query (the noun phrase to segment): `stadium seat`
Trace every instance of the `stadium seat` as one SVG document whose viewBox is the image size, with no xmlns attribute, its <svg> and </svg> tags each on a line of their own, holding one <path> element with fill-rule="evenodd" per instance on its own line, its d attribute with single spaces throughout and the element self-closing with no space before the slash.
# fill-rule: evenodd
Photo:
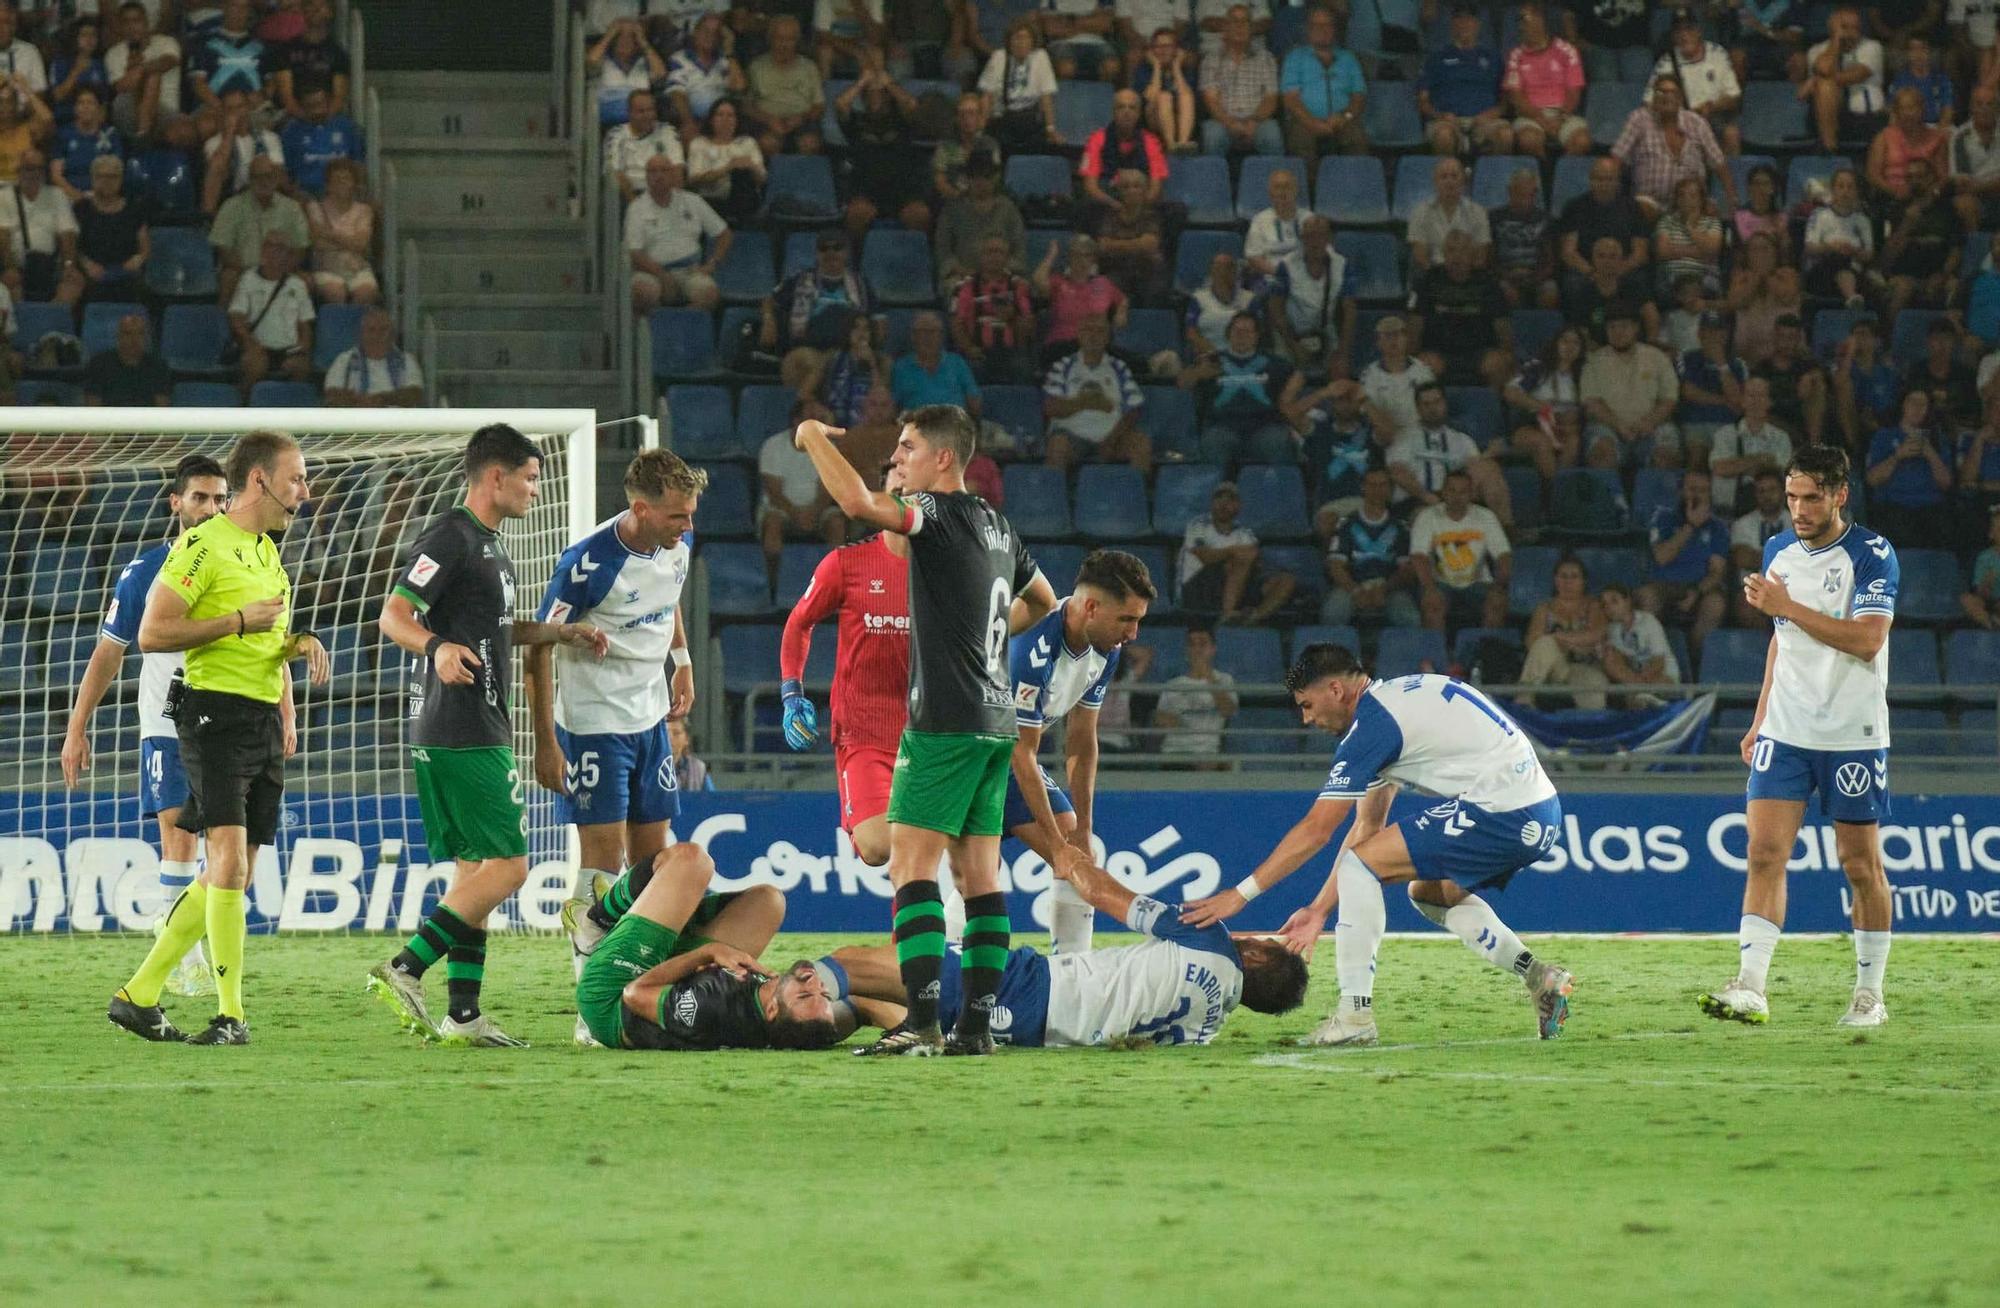
<svg viewBox="0 0 2000 1308">
<path fill-rule="evenodd" d="M 1180 320 L 1173 311 L 1165 309 L 1134 308 L 1129 311 L 1127 326 L 1115 334 L 1113 345 L 1118 350 L 1144 360 L 1161 351 L 1177 351 L 1180 345 Z"/>
<path fill-rule="evenodd" d="M 782 634 L 781 626 L 770 623 L 734 623 L 722 628 L 718 636 L 723 666 L 723 688 L 726 694 L 741 696 L 761 685 L 778 680 L 778 663 Z"/>
<path fill-rule="evenodd" d="M 1622 583 L 1630 589 L 1635 589 L 1644 583 L 1648 570 L 1648 558 L 1644 551 L 1633 547 L 1583 547 L 1575 552 L 1585 568 L 1590 587 L 1594 590 L 1610 582 Z"/>
<path fill-rule="evenodd" d="M 1363 115 L 1363 124 L 1371 147 L 1378 151 L 1414 150 L 1423 146 L 1426 139 L 1421 118 L 1416 104 L 1414 83 L 1382 80 L 1370 84 Z"/>
<path fill-rule="evenodd" d="M 741 538 L 754 534 L 756 525 L 752 518 L 754 498 L 749 473 L 743 465 L 735 463 L 715 463 L 703 466 L 709 478 L 707 488 L 698 499 L 693 528 L 698 538 L 732 537 Z"/>
<path fill-rule="evenodd" d="M 1821 308 L 1813 317 L 1811 325 L 1810 348 L 1823 362 L 1831 364 L 1840 345 L 1847 340 L 1855 322 L 1864 319 L 1874 321 L 1877 317 L 1870 309 L 1853 310 L 1842 308 Z"/>
<path fill-rule="evenodd" d="M 1955 735 L 1942 708 L 1922 708 L 1899 706 L 1894 711 L 1894 751 L 1901 757 L 1939 758 L 1957 752 Z M 1891 670 L 1894 679 L 1894 661 L 1892 655 Z"/>
<path fill-rule="evenodd" d="M 1525 169 L 1535 174 L 1537 181 L 1537 198 L 1545 200 L 1540 181 L 1540 164 L 1530 156 L 1483 156 L 1475 164 L 1468 195 L 1473 202 L 1489 210 L 1507 205 L 1512 175 L 1517 171 Z"/>
<path fill-rule="evenodd" d="M 709 460 L 742 456 L 743 450 L 734 437 L 735 425 L 729 389 L 719 385 L 679 384 L 667 386 L 665 395 L 667 423 L 671 448 L 685 459 Z"/>
<path fill-rule="evenodd" d="M 81 387 L 73 382 L 43 379 L 26 379 L 15 384 L 15 402 L 22 406 L 48 405 L 60 407 L 75 407 L 83 404 L 84 397 Z"/>
<path fill-rule="evenodd" d="M 1234 225 L 1236 217 L 1231 199 L 1228 162 L 1222 157 L 1203 155 L 1175 155 L 1170 160 L 1169 174 L 1163 187 L 1162 199 L 1182 203 L 1187 209 L 1187 222 L 1192 226 L 1223 227 Z"/>
<path fill-rule="evenodd" d="M 774 596 L 777 607 L 781 610 L 788 610 L 798 604 L 809 587 L 815 570 L 827 552 L 825 544 L 792 543 L 784 545 L 780 557 Z"/>
<path fill-rule="evenodd" d="M 164 226 L 150 229 L 151 253 L 144 269 L 144 280 L 149 291 L 162 298 L 188 297 L 214 298 L 218 287 L 215 254 L 204 233 L 196 229 Z"/>
<path fill-rule="evenodd" d="M 1087 550 L 1082 546 L 1062 544 L 1040 543 L 1031 546 L 1030 553 L 1058 596 L 1066 595 L 1074 589 L 1075 579 Z"/>
<path fill-rule="evenodd" d="M 1966 234 L 1961 256 L 1959 275 L 1961 282 L 1967 282 L 1981 272 L 1987 271 L 1992 262 L 1992 245 L 1994 233 L 1990 232 L 1973 231 Z"/>
<path fill-rule="evenodd" d="M 1792 203 L 1799 203 L 1806 198 L 1808 184 L 1813 181 L 1828 181 L 1839 169 L 1856 167 L 1854 160 L 1840 155 L 1796 155 L 1791 158 L 1786 172 L 1785 193 Z"/>
<path fill-rule="evenodd" d="M 1269 178 L 1274 172 L 1289 171 L 1297 182 L 1299 202 L 1302 209 L 1308 205 L 1311 176 L 1302 160 L 1294 156 L 1269 156 L 1254 154 L 1243 157 L 1236 191 L 1235 208 L 1236 216 L 1246 222 L 1264 209 L 1270 207 L 1268 192 Z"/>
<path fill-rule="evenodd" d="M 881 311 L 879 315 L 886 323 L 886 346 L 892 356 L 899 356 L 910 351 L 910 329 L 918 310 L 908 307 L 890 307 Z"/>
<path fill-rule="evenodd" d="M 1786 81 L 1753 81 L 1744 86 L 1740 117 L 1743 140 L 1746 148 L 1772 151 L 1797 149 L 1813 140 L 1806 105 L 1797 99 L 1795 87 Z"/>
<path fill-rule="evenodd" d="M 783 262 L 778 274 L 780 278 L 788 278 L 815 266 L 817 233 L 809 230 L 791 232 L 787 237 L 783 249 Z M 768 294 L 771 288 L 766 286 L 764 294 Z"/>
<path fill-rule="evenodd" d="M 1128 544 L 1123 547 L 1143 563 L 1156 590 L 1156 597 L 1149 607 L 1149 616 L 1156 618 L 1171 614 L 1175 607 L 1171 597 L 1174 575 L 1173 563 L 1167 551 L 1159 545 Z"/>
<path fill-rule="evenodd" d="M 1550 489 L 1548 514 L 1549 526 L 1577 535 L 1620 534 L 1631 527 L 1630 509 L 1616 472 L 1608 469 L 1571 468 L 1558 471 Z M 1583 482 L 1596 482 L 1596 488 L 1584 486 Z"/>
<path fill-rule="evenodd" d="M 1191 293 L 1207 282 L 1210 264 L 1217 253 L 1226 252 L 1241 260 L 1243 252 L 1242 235 L 1232 231 L 1189 230 L 1183 233 L 1179 240 L 1176 259 L 1175 287 L 1185 293 Z"/>
<path fill-rule="evenodd" d="M 1320 161 L 1313 189 L 1314 211 L 1326 215 L 1337 227 L 1386 225 L 1390 220 L 1389 196 L 1385 172 L 1379 158 L 1365 156 L 1327 156 Z"/>
<path fill-rule="evenodd" d="M 841 210 L 835 188 L 830 159 L 824 155 L 781 155 L 768 158 L 765 192 L 765 208 L 772 218 L 792 222 L 829 222 L 839 217 Z"/>
<path fill-rule="evenodd" d="M 791 388 L 769 384 L 753 384 L 742 388 L 737 395 L 735 438 L 737 453 L 752 458 L 757 457 L 765 440 L 773 434 L 789 428 L 795 396 Z"/>
<path fill-rule="evenodd" d="M 38 614 L 69 616 L 97 607 L 100 597 L 97 587 L 83 584 L 81 579 L 99 576 L 98 561 L 88 547 L 47 543 L 33 550 L 24 586 L 16 583 L 16 589 L 26 589 L 31 609 Z"/>
<path fill-rule="evenodd" d="M 997 425 L 1013 439 L 1016 450 L 1029 451 L 1041 449 L 1044 437 L 1043 397 L 1039 388 L 1025 385 L 993 385 L 983 387 L 981 393 L 981 415 L 984 422 Z"/>
<path fill-rule="evenodd" d="M 771 291 L 777 280 L 773 264 L 774 254 L 771 237 L 768 233 L 754 229 L 736 230 L 729 249 L 716 270 L 715 278 L 724 303 L 734 304 L 759 304 Z"/>
<path fill-rule="evenodd" d="M 1406 295 L 1400 261 L 1401 237 L 1385 232 L 1341 231 L 1334 236 L 1334 247 L 1347 261 L 1347 291 L 1356 301 L 1394 301 L 1400 304 Z M 1372 348 L 1372 334 L 1363 337 L 1357 328 L 1357 336 Z"/>
<path fill-rule="evenodd" d="M 1061 469 L 1034 464 L 1013 464 L 1002 474 L 1008 519 L 1025 537 L 1034 541 L 1069 537 L 1073 532 L 1065 473 Z"/>
<path fill-rule="evenodd" d="M 1588 87 L 1584 116 L 1589 126 L 1592 144 L 1600 148 L 1609 148 L 1617 141 L 1631 113 L 1641 105 L 1646 89 L 1642 82 L 1597 82 Z"/>
<path fill-rule="evenodd" d="M 1070 197 L 1073 193 L 1073 176 L 1071 166 L 1064 157 L 1053 155 L 1017 155 L 1007 159 L 1003 176 L 1004 189 L 1018 202 L 1049 196 Z M 1068 223 L 1052 223 L 1058 227 L 1067 227 Z"/>
<path fill-rule="evenodd" d="M 1952 738 L 1952 753 L 1991 760 L 2000 749 L 1996 747 L 1996 732 L 2000 730 L 1996 725 L 1996 713 L 1990 709 L 1980 710 L 1962 709 L 1958 712 L 1956 729 Z"/>
<path fill-rule="evenodd" d="M 1385 678 L 1422 672 L 1445 672 L 1450 664 L 1442 633 L 1424 628 L 1385 627 L 1380 631 L 1373 668 L 1376 676 Z"/>
<path fill-rule="evenodd" d="M 1451 650 L 1451 663 L 1467 670 L 1466 676 L 1478 661 L 1480 644 L 1488 640 L 1497 640 L 1511 645 L 1517 649 L 1523 648 L 1524 631 L 1511 627 L 1463 627 L 1454 634 Z"/>
<path fill-rule="evenodd" d="M 1175 386 L 1142 385 L 1145 417 L 1142 424 L 1152 437 L 1156 455 L 1176 451 L 1184 457 L 1194 457 L 1198 452 L 1194 401 L 1190 393 Z"/>
<path fill-rule="evenodd" d="M 1759 686 L 1762 682 L 1770 637 L 1766 631 L 1727 628 L 1709 632 L 1702 645 L 1700 675 L 1703 683 Z M 1684 677 L 1692 671 L 1683 667 Z"/>
<path fill-rule="evenodd" d="M 375 684 L 375 659 L 379 638 L 362 625 L 349 624 L 323 628 L 323 642 L 329 657 L 333 695 L 352 695 L 372 692 Z"/>
<path fill-rule="evenodd" d="M 699 380 L 717 375 L 720 369 L 715 347 L 712 318 L 707 311 L 687 308 L 663 308 L 652 311 L 648 321 L 651 344 L 651 364 L 653 375 L 663 384 L 679 380 Z"/>
<path fill-rule="evenodd" d="M 1241 468 L 1236 478 L 1243 502 L 1242 521 L 1264 541 L 1300 540 L 1310 535 L 1311 525 L 1303 479 L 1299 468 L 1294 464 L 1279 465 L 1251 465 Z"/>
<path fill-rule="evenodd" d="M 820 128 L 823 141 L 829 148 L 848 149 L 851 144 L 844 134 L 835 105 L 838 98 L 854 85 L 854 78 L 827 78 L 822 85 L 823 112 Z"/>
<path fill-rule="evenodd" d="M 933 276 L 933 261 L 929 238 L 923 233 L 889 226 L 870 231 L 864 246 L 861 269 L 883 303 L 930 307 L 938 298 Z"/>
<path fill-rule="evenodd" d="M 366 306 L 350 304 L 328 304 L 319 307 L 314 325 L 313 368 L 323 373 L 339 354 L 358 345 L 359 323 L 368 310 Z"/>
<path fill-rule="evenodd" d="M 1392 219 L 1399 224 L 1406 224 L 1417 205 L 1435 197 L 1434 172 L 1438 159 L 1428 154 L 1403 156 L 1397 164 L 1393 194 Z"/>
<path fill-rule="evenodd" d="M 1509 595 L 1509 615 L 1518 619 L 1526 619 L 1540 603 L 1549 598 L 1553 590 L 1553 571 L 1562 551 L 1550 546 L 1521 546 L 1514 550 Z"/>
<path fill-rule="evenodd" d="M 1111 117 L 1114 88 L 1108 83 L 1069 78 L 1059 83 L 1054 105 L 1057 128 L 1066 143 L 1073 147 L 1081 147 L 1093 133 L 1108 126 Z"/>
<path fill-rule="evenodd" d="M 1905 309 L 1894 318 L 1889 345 L 1889 363 L 1898 370 L 1903 371 L 1923 361 L 1926 355 L 1928 333 L 1932 324 L 1939 320 L 1948 320 L 1949 315 L 1943 310 Z"/>
<path fill-rule="evenodd" d="M 1222 479 L 1222 469 L 1211 465 L 1185 464 L 1168 464 L 1159 468 L 1156 475 L 1152 516 L 1154 533 L 1177 540 L 1184 536 L 1188 523 L 1207 513 L 1212 492 Z"/>
<path fill-rule="evenodd" d="M 1305 6 L 1280 5 L 1274 8 L 1271 17 L 1271 26 L 1267 34 L 1269 48 L 1276 59 L 1281 62 L 1290 48 L 1305 40 L 1305 19 L 1309 11 Z M 1372 125 L 1369 130 L 1371 143 L 1379 147 L 1386 144 L 1374 134 Z M 1376 97 L 1371 93 L 1370 108 Z"/>
<path fill-rule="evenodd" d="M 1936 687 L 1942 683 L 1937 635 L 1929 630 L 1895 627 L 1890 631 L 1890 682 L 1895 686 Z"/>
<path fill-rule="evenodd" d="M 701 547 L 700 558 L 707 569 L 711 612 L 725 616 L 759 615 L 769 612 L 772 606 L 769 580 L 761 547 L 755 544 L 706 543 Z"/>
<path fill-rule="evenodd" d="M 163 358 L 177 374 L 212 374 L 222 371 L 222 353 L 229 334 L 227 319 L 222 309 L 214 305 L 170 305 L 162 317 L 160 349 Z"/>
<path fill-rule="evenodd" d="M 2000 685 L 2000 632 L 1972 630 L 1951 631 L 1946 638 L 1946 667 L 1952 686 Z"/>
<path fill-rule="evenodd" d="M 1216 646 L 1215 667 L 1229 673 L 1238 683 L 1275 683 L 1282 680 L 1285 672 L 1278 631 L 1267 627 L 1219 626 L 1214 631 Z"/>
<path fill-rule="evenodd" d="M 1296 710 L 1273 706 L 1244 706 L 1228 721 L 1225 738 L 1225 751 L 1231 754 L 1254 755 L 1290 755 L 1297 751 L 1303 728 Z"/>
<path fill-rule="evenodd" d="M 1287 604 L 1288 609 L 1307 609 L 1316 613 L 1328 587 L 1324 569 L 1324 549 L 1316 544 L 1267 544 L 1262 548 L 1262 561 L 1267 568 L 1289 574 L 1295 579 L 1295 589 Z"/>
<path fill-rule="evenodd" d="M 153 216 L 152 234 L 156 237 L 168 224 L 199 224 L 203 219 L 194 166 L 186 155 L 176 150 L 162 148 L 145 151 L 127 161 L 128 194 L 145 199 L 147 209 Z"/>
<path fill-rule="evenodd" d="M 1565 154 L 1556 161 L 1550 193 L 1550 213 L 1558 217 L 1570 201 L 1587 192 L 1590 168 L 1595 156 Z"/>
<path fill-rule="evenodd" d="M 1920 623 L 1946 623 L 1957 619 L 1961 612 L 1959 597 L 1966 587 L 1955 556 L 1946 551 L 1913 548 L 1897 551 L 1901 574 L 1897 613 L 1899 620 Z"/>
<path fill-rule="evenodd" d="M 209 407 L 216 408 L 239 407 L 244 403 L 240 389 L 232 383 L 205 381 L 181 381 L 175 383 L 169 399 L 173 407 Z"/>
<path fill-rule="evenodd" d="M 151 335 L 151 321 L 144 304 L 124 302 L 97 302 L 85 305 L 80 334 L 85 362 L 102 352 L 114 349 L 116 345 L 117 324 L 124 316 L 135 314 L 147 319 L 149 339 Z"/>
<path fill-rule="evenodd" d="M 264 380 L 256 383 L 251 390 L 248 401 L 249 407 L 264 408 L 316 408 L 322 405 L 322 391 L 314 383 L 285 380 Z"/>
<path fill-rule="evenodd" d="M 1678 505 L 1681 478 L 1678 471 L 1648 467 L 1639 469 L 1636 474 L 1632 498 L 1633 523 L 1643 529 L 1651 522 L 1655 512 L 1662 508 L 1670 508 Z"/>
<path fill-rule="evenodd" d="M 75 320 L 70 309 L 60 304 L 33 302 L 16 302 L 13 307 L 14 331 L 13 340 L 15 347 L 25 353 L 31 352 L 36 342 L 49 332 L 75 336 L 77 330 Z"/>
<path fill-rule="evenodd" d="M 1513 309 L 1509 315 L 1517 357 L 1523 361 L 1539 356 L 1561 330 L 1565 320 L 1560 310 L 1540 309 Z"/>
<path fill-rule="evenodd" d="M 1060 230 L 1030 226 L 1025 233 L 1025 267 L 1031 270 L 1039 267 L 1049 247 L 1053 245 L 1059 247 L 1057 258 L 1059 267 L 1062 259 L 1062 249 L 1066 249 L 1067 239 L 1072 233 Z"/>
<path fill-rule="evenodd" d="M 1503 465 L 1502 471 L 1503 478 L 1508 485 L 1514 511 L 1515 526 L 1520 529 L 1537 529 L 1543 524 L 1544 514 L 1542 481 L 1537 470 L 1531 466 L 1517 465 Z"/>
<path fill-rule="evenodd" d="M 1290 638 L 1290 655 L 1294 662 L 1307 646 L 1320 643 L 1333 644 L 1358 655 L 1361 647 L 1358 631 L 1352 625 L 1331 625 L 1306 624 L 1293 627 Z"/>
<path fill-rule="evenodd" d="M 1114 465 L 1086 465 L 1079 470 L 1075 494 L 1074 518 L 1086 536 L 1094 540 L 1125 542 L 1151 535 L 1150 516 L 1144 477 L 1134 468 Z M 1010 488 L 1007 501 L 1011 507 L 1016 502 Z"/>
<path fill-rule="evenodd" d="M 1503 433 L 1503 417 L 1501 400 L 1498 394 L 1484 387 L 1451 386 L 1446 388 L 1449 424 L 1471 436 L 1482 450 Z"/>
<path fill-rule="evenodd" d="M 1776 199 L 1780 209 L 1784 209 L 1784 171 L 1776 159 L 1768 155 L 1748 154 L 1729 159 L 1730 174 L 1735 184 L 1739 200 L 1747 204 L 1749 175 L 1758 168 L 1769 166 L 1776 174 L 1778 191 Z M 1711 193 L 1720 213 L 1724 202 L 1720 175 L 1711 175 Z"/>
</svg>

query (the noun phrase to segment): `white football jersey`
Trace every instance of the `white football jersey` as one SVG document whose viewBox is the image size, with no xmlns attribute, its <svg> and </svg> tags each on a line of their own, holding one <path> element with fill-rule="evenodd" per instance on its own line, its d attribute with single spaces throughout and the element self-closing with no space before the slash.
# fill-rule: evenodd
<svg viewBox="0 0 2000 1308">
<path fill-rule="evenodd" d="M 1886 640 L 1872 660 L 1863 661 L 1820 642 L 1782 618 L 1775 623 L 1776 654 L 1761 732 L 1768 738 L 1800 748 L 1841 751 L 1886 748 L 1891 744 L 1886 694 L 1889 671 L 1889 645 Z M 1893 619 L 1900 578 L 1899 562 L 1892 544 L 1865 527 L 1850 523 L 1839 538 L 1819 550 L 1806 546 L 1791 529 L 1775 534 L 1764 547 L 1762 572 L 1783 582 L 1792 599 L 1812 610 L 1841 619 L 1876 613 Z"/>
<path fill-rule="evenodd" d="M 1526 733 L 1481 691 L 1457 679 L 1437 674 L 1419 674 L 1372 682 L 1359 700 L 1354 720 L 1340 742 L 1320 799 L 1356 800 L 1380 783 L 1393 782 L 1427 795 L 1460 800 L 1497 813 L 1527 807 L 1557 795 Z"/>
<path fill-rule="evenodd" d="M 560 556 L 537 617 L 551 623 L 584 622 L 607 633 L 610 648 L 601 662 L 588 651 L 557 647 L 555 719 L 562 728 L 577 734 L 629 734 L 651 730 L 665 719 L 671 698 L 667 665 L 681 593 L 689 571 L 690 545 L 685 537 L 671 548 L 643 554 L 628 547 L 616 532 L 621 515 L 602 524 Z"/>
<path fill-rule="evenodd" d="M 150 590 L 173 544 L 166 541 L 143 552 L 121 572 L 100 629 L 100 635 L 129 650 L 135 644 Z M 166 716 L 165 708 L 173 680 L 183 675 L 185 654 L 155 652 L 142 654 L 138 701 L 141 739 L 177 738 L 177 724 Z"/>
<path fill-rule="evenodd" d="M 1119 658 L 1119 650 L 1102 653 L 1086 642 L 1081 653 L 1070 651 L 1064 629 L 1064 615 L 1070 598 L 1063 599 L 1052 612 L 1012 640 L 1009 659 L 1014 688 L 1017 726 L 1041 727 L 1050 721 L 1059 721 L 1079 705 L 1100 709 Z"/>
<path fill-rule="evenodd" d="M 1179 910 L 1146 896 L 1136 896 L 1125 925 L 1150 937 L 1140 944 L 1049 957 L 1049 994 L 1044 1042 L 1047 1047 L 1098 1045 L 1131 1036 L 1147 1037 L 1160 1044 L 1207 1044 L 1241 999 L 1243 977 L 1239 958 L 1226 930 L 1220 924 L 1198 929 L 1179 922 Z"/>
</svg>

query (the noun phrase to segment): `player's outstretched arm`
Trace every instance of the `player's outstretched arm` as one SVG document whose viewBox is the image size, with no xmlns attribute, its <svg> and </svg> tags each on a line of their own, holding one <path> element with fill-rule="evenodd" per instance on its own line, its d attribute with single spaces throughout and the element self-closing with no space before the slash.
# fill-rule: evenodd
<svg viewBox="0 0 2000 1308">
<path fill-rule="evenodd" d="M 794 433 L 795 446 L 809 455 L 822 483 L 837 506 L 851 520 L 869 523 L 881 529 L 899 534 L 909 534 L 913 527 L 911 510 L 893 495 L 869 489 L 859 473 L 834 446 L 833 439 L 844 434 L 846 430 L 810 419 L 800 422 Z"/>
<path fill-rule="evenodd" d="M 524 667 L 524 683 L 534 744 L 534 770 L 537 783 L 554 794 L 567 794 L 567 762 L 556 733 L 554 699 L 552 647 L 544 645 L 528 647 Z"/>
<path fill-rule="evenodd" d="M 819 562 L 807 590 L 786 617 L 779 650 L 784 736 L 790 749 L 807 750 L 817 741 L 818 733 L 815 705 L 805 692 L 802 683 L 815 627 L 839 610 L 843 591 L 843 564 L 840 550 L 829 551 Z"/>
<path fill-rule="evenodd" d="M 1294 913 L 1279 931 L 1279 938 L 1289 951 L 1310 959 L 1327 919 L 1338 905 L 1338 884 L 1336 874 L 1330 869 L 1325 883 L 1311 902 Z M 1341 843 L 1335 860 L 1337 867 L 1338 857 L 1379 832 L 1383 827 L 1398 787 L 1393 784 L 1384 784 L 1369 790 L 1356 806 L 1355 817 Z"/>
<path fill-rule="evenodd" d="M 85 670 L 68 723 L 61 755 L 61 762 L 66 788 L 75 788 L 81 777 L 90 767 L 89 723 L 117 675 L 126 652 L 126 647 L 107 637 L 100 636 Z"/>
<path fill-rule="evenodd" d="M 1290 829 L 1270 855 L 1236 887 L 1186 904 L 1180 920 L 1198 927 L 1212 925 L 1234 915 L 1256 897 L 1282 881 L 1327 844 L 1354 807 L 1354 800 L 1323 798 L 1316 801 L 1307 815 Z"/>
<path fill-rule="evenodd" d="M 1084 900 L 1093 908 L 1111 915 L 1122 922 L 1128 919 L 1135 894 L 1118 882 L 1106 871 L 1095 866 L 1085 858 L 1071 861 L 1067 869 L 1058 869 L 1056 875 L 1070 882 Z"/>
<path fill-rule="evenodd" d="M 1099 764 L 1098 709 L 1080 705 L 1069 712 L 1065 736 L 1066 774 L 1076 824 L 1069 838 L 1071 844 L 1087 854 L 1091 851 L 1095 788 Z"/>
<path fill-rule="evenodd" d="M 512 624 L 511 639 L 513 644 L 520 647 L 555 645 L 590 651 L 594 657 L 602 659 L 608 651 L 608 634 L 602 630 L 588 623 L 552 623 L 518 619 Z"/>
</svg>

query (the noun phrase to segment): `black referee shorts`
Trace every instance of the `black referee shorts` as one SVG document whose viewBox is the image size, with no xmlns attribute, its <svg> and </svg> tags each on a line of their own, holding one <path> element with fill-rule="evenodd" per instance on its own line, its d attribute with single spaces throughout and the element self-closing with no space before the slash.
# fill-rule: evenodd
<svg viewBox="0 0 2000 1308">
<path fill-rule="evenodd" d="M 278 830 L 284 783 L 283 731 L 278 706 L 238 695 L 190 688 L 179 707 L 176 722 L 190 795 L 176 823 L 183 831 L 200 832 L 216 826 L 244 826 L 250 846 L 272 845 Z"/>
</svg>

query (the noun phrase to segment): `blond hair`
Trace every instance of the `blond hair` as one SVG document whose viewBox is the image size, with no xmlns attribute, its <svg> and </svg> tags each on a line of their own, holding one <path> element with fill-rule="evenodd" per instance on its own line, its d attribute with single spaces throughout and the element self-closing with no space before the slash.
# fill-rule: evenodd
<svg viewBox="0 0 2000 1308">
<path fill-rule="evenodd" d="M 653 449 L 639 453 L 629 465 L 624 478 L 624 488 L 628 496 L 655 501 L 669 491 L 691 496 L 699 495 L 707 488 L 709 477 L 705 470 L 692 467 L 671 450 Z"/>
</svg>

